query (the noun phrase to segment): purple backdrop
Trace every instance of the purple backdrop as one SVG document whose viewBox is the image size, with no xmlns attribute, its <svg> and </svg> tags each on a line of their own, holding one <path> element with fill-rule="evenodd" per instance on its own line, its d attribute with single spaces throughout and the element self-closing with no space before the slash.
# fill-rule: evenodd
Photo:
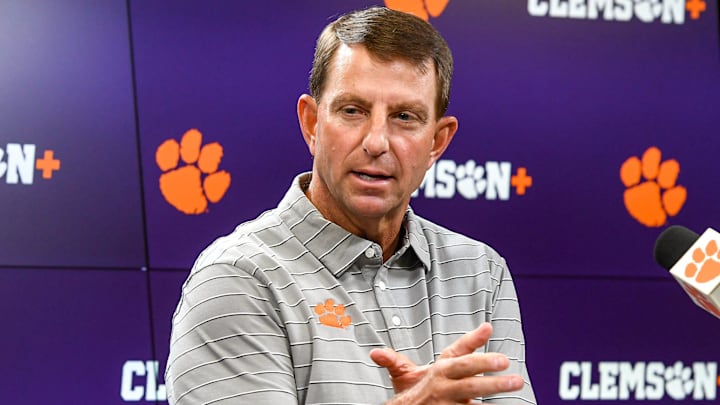
<svg viewBox="0 0 720 405">
<path fill-rule="evenodd" d="M 125 396 L 130 398 L 141 389 L 145 390 L 147 372 L 139 373 L 132 367 L 153 359 L 148 308 L 147 284 L 145 274 L 139 271 L 100 270 L 14 269 L 5 268 L 1 271 L 0 304 L 3 309 L 3 336 L 0 352 L 5 363 L 3 374 L 3 403 L 23 404 L 64 403 L 124 404 L 121 394 L 124 385 Z"/>
<path fill-rule="evenodd" d="M 142 217 L 128 42 L 127 12 L 124 2 L 84 0 L 67 4 L 50 1 L 11 1 L 3 2 L 0 11 L 0 148 L 4 150 L 0 175 L 0 197 L 5 215 L 4 228 L 0 235 L 0 265 L 18 266 L 69 267 L 73 266 L 139 268 L 145 264 Z M 34 145 L 37 160 L 43 158 L 46 150 L 52 150 L 59 166 L 50 179 L 43 179 L 41 170 L 35 170 L 36 159 L 28 153 L 21 155 L 29 175 L 12 183 L 11 172 L 17 173 L 11 145 Z"/>
</svg>

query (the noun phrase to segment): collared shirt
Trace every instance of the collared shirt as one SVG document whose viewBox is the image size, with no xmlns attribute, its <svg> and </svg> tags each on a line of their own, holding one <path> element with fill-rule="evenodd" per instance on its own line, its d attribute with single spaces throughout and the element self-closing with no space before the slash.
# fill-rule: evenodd
<svg viewBox="0 0 720 405">
<path fill-rule="evenodd" d="M 503 373 L 519 373 L 525 380 L 524 390 L 485 398 L 496 404 L 532 404 L 536 403 L 525 365 L 524 341 L 518 304 L 513 283 L 503 258 L 487 245 L 448 230 L 415 215 L 408 207 L 399 249 L 384 264 L 380 245 L 352 234 L 324 218 L 305 195 L 300 185 L 309 183 L 309 173 L 298 176 L 278 207 L 247 223 L 239 225 L 234 232 L 213 242 L 198 258 L 182 290 L 182 297 L 174 314 L 169 358 L 165 377 L 170 404 L 295 404 L 382 404 L 394 395 L 388 372 L 371 361 L 368 353 L 375 348 L 391 347 L 419 365 L 431 364 L 447 346 L 485 321 L 493 323 L 493 337 L 480 351 L 504 353 L 510 360 L 510 368 Z"/>
</svg>

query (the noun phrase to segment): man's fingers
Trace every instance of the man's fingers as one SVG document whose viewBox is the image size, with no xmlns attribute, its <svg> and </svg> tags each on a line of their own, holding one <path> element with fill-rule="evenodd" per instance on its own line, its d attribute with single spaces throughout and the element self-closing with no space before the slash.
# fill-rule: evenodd
<svg viewBox="0 0 720 405">
<path fill-rule="evenodd" d="M 457 402 L 464 401 L 470 398 L 484 397 L 503 392 L 508 392 L 520 390 L 524 384 L 523 380 L 519 375 L 513 374 L 514 375 L 492 376 L 474 377 L 456 380 L 451 384 L 447 386 L 449 396 L 447 397 Z"/>
<path fill-rule="evenodd" d="M 492 333 L 492 326 L 488 323 L 483 323 L 478 328 L 463 335 L 444 350 L 439 357 L 440 359 L 457 357 L 472 353 L 487 342 Z"/>
<path fill-rule="evenodd" d="M 369 354 L 371 359 L 378 365 L 387 369 L 392 378 L 397 378 L 415 369 L 416 365 L 408 358 L 404 355 L 398 353 L 391 349 L 373 349 Z"/>
<path fill-rule="evenodd" d="M 444 370 L 442 372 L 447 378 L 454 379 L 458 379 L 475 376 L 482 373 L 498 372 L 509 368 L 509 361 L 505 355 L 494 353 L 485 354 L 483 353 L 474 353 L 465 356 L 444 360 L 441 366 Z"/>
</svg>

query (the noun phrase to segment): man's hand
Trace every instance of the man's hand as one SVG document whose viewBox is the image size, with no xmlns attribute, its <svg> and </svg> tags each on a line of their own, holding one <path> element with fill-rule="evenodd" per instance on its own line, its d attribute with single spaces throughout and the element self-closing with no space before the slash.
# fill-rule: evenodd
<svg viewBox="0 0 720 405">
<path fill-rule="evenodd" d="M 476 329 L 467 333 L 445 349 L 433 365 L 417 366 L 405 356 L 390 349 L 375 349 L 370 352 L 370 356 L 373 361 L 389 371 L 396 394 L 387 404 L 397 405 L 404 404 L 466 404 L 471 402 L 473 398 L 487 396 L 498 393 L 518 390 L 522 388 L 524 383 L 520 375 L 490 376 L 476 376 L 481 373 L 503 371 L 510 365 L 507 357 L 498 353 L 474 353 L 477 349 L 485 344 L 492 334 L 492 326 L 488 323 L 484 323 Z"/>
</svg>

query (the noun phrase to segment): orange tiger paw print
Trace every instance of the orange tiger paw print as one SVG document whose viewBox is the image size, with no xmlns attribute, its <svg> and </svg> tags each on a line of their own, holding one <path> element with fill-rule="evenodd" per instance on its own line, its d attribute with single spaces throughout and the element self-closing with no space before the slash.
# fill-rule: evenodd
<svg viewBox="0 0 720 405">
<path fill-rule="evenodd" d="M 715 240 L 709 241 L 704 249 L 697 248 L 693 251 L 692 256 L 693 261 L 686 266 L 685 271 L 685 276 L 689 278 L 694 278 L 698 283 L 703 283 L 717 279 L 720 275 L 720 255 L 718 246 Z M 720 311 L 712 301 L 696 288 L 689 286 L 686 290 L 694 299 L 697 304 L 709 312 L 720 318 Z"/>
<path fill-rule="evenodd" d="M 628 158 L 622 165 L 620 171 L 620 177 L 626 188 L 624 195 L 624 204 L 630 215 L 643 225 L 650 227 L 658 227 L 665 224 L 668 216 L 674 216 L 678 214 L 686 201 L 687 191 L 685 187 L 675 184 L 680 170 L 679 163 L 674 159 L 666 160 L 661 163 L 661 151 L 655 146 L 648 148 L 642 156 L 642 160 L 635 156 Z"/>
<path fill-rule="evenodd" d="M 698 282 L 702 283 L 710 281 L 720 276 L 720 250 L 715 240 L 711 240 L 706 246 L 704 250 L 700 248 L 696 248 L 692 253 L 693 263 L 688 264 L 685 269 L 685 276 L 689 278 L 695 278 Z M 712 256 L 717 254 L 716 258 L 712 257 Z"/>
<path fill-rule="evenodd" d="M 335 305 L 334 300 L 332 299 L 327 299 L 324 304 L 318 304 L 314 307 L 314 311 L 319 317 L 319 322 L 324 325 L 342 329 L 348 327 L 351 323 L 351 318 L 352 317 L 345 315 L 345 306 L 342 304 Z"/>
<path fill-rule="evenodd" d="M 426 21 L 428 21 L 430 16 L 435 18 L 441 15 L 449 2 L 449 0 L 385 0 L 385 4 L 388 8 L 409 13 L 421 18 Z"/>
<path fill-rule="evenodd" d="M 181 212 L 190 215 L 197 215 L 208 211 L 208 201 L 215 203 L 221 200 L 230 186 L 231 180 L 230 174 L 225 171 L 217 171 L 223 155 L 223 148 L 219 143 L 215 142 L 202 146 L 202 133 L 196 129 L 190 129 L 182 137 L 180 144 L 174 139 L 168 139 L 159 146 L 155 156 L 157 165 L 164 173 L 160 176 L 159 183 L 161 192 L 166 201 Z M 180 158 L 186 165 L 178 168 Z"/>
</svg>

